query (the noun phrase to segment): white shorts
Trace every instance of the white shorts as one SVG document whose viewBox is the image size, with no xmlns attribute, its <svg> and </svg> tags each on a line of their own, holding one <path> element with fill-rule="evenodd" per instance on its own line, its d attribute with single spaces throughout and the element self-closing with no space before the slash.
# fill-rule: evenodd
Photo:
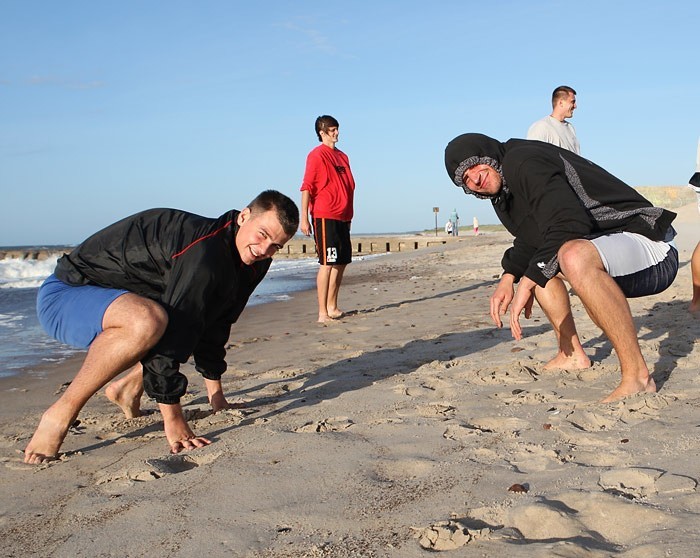
<svg viewBox="0 0 700 558">
<path fill-rule="evenodd" d="M 615 280 L 628 298 L 644 296 L 651 294 L 656 294 L 666 289 L 672 282 L 678 270 L 678 253 L 672 241 L 654 241 L 635 233 L 621 232 L 595 238 L 591 241 L 598 251 L 605 269 Z"/>
</svg>

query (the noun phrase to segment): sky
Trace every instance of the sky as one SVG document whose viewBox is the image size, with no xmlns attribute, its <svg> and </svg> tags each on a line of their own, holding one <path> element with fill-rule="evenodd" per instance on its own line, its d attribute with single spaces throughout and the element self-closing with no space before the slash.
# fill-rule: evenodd
<svg viewBox="0 0 700 558">
<path fill-rule="evenodd" d="M 356 184 L 354 234 L 405 232 L 434 228 L 436 217 L 441 228 L 454 208 L 467 226 L 475 215 L 482 224 L 498 222 L 489 202 L 467 196 L 450 181 L 444 169 L 444 147 L 454 136 L 479 131 L 500 140 L 525 136 L 531 123 L 551 112 L 551 91 L 560 84 L 576 88 L 578 108 L 573 117 L 583 155 L 633 186 L 685 185 L 694 171 L 700 128 L 700 46 L 697 29 L 700 1 L 591 0 L 579 3 L 550 0 L 316 1 L 121 0 L 117 2 L 0 0 L 0 246 L 75 244 L 118 219 L 151 207 L 173 207 L 212 217 L 245 206 L 258 192 L 272 187 L 299 201 L 306 154 L 318 144 L 313 127 L 316 116 L 329 113 L 340 121 L 339 148 L 348 154 Z"/>
</svg>

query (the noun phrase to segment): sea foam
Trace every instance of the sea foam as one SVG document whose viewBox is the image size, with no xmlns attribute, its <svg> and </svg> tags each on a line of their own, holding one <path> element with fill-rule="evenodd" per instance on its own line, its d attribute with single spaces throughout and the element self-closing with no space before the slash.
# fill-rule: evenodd
<svg viewBox="0 0 700 558">
<path fill-rule="evenodd" d="M 61 254 L 60 253 L 51 254 L 45 259 L 39 260 L 15 258 L 10 258 L 0 259 L 0 288 L 38 288 L 46 278 L 52 273 Z"/>
</svg>

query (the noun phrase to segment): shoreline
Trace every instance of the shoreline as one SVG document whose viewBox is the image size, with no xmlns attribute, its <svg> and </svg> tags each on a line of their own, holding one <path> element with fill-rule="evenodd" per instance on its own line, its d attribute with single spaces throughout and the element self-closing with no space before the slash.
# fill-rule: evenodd
<svg viewBox="0 0 700 558">
<path fill-rule="evenodd" d="M 619 381 L 618 360 L 575 296 L 572 308 L 584 346 L 595 364 L 582 372 L 545 372 L 540 368 L 557 346 L 541 310 L 523 324 L 524 340 L 517 342 L 490 323 L 487 303 L 500 274 L 500 255 L 511 242 L 508 233 L 458 237 L 459 242 L 352 263 L 341 288 L 341 306 L 352 315 L 328 324 L 316 324 L 315 290 L 295 292 L 292 300 L 248 307 L 232 329 L 223 384 L 228 401 L 244 403 L 245 408 L 210 414 L 202 381 L 190 363 L 182 366 L 191 383 L 183 404 L 196 433 L 213 438 L 211 446 L 176 456 L 168 455 L 157 412 L 127 422 L 102 395 L 90 400 L 65 442 L 63 459 L 40 467 L 24 465 L 16 451 L 25 445 L 42 413 L 74 371 L 67 362 L 45 376 L 12 386 L 0 378 L 1 466 L 0 532 L 7 555 L 108 556 L 164 555 L 182 557 L 200 554 L 269 558 L 424 557 L 427 549 L 497 558 L 517 550 L 518 556 L 692 556 L 698 536 L 697 409 L 700 405 L 698 324 L 685 313 L 691 294 L 689 258 L 700 231 L 696 206 L 678 212 L 680 271 L 675 283 L 663 294 L 630 301 L 644 355 L 659 385 L 659 394 L 641 394 L 613 404 L 596 403 Z"/>
<path fill-rule="evenodd" d="M 7 390 L 18 389 L 24 389 L 23 378 L 43 380 L 48 374 L 52 374 L 52 370 L 67 368 L 68 378 L 64 381 L 69 381 L 84 357 L 84 352 L 70 356 L 58 362 L 46 362 L 7 376 L 0 376 L 0 393 Z M 236 331 L 249 314 L 254 314 L 257 318 L 250 318 L 259 321 L 256 316 L 260 313 L 263 315 L 283 313 L 284 306 L 289 304 L 298 297 L 311 298 L 310 304 L 317 305 L 315 284 L 312 288 L 289 292 L 290 299 L 284 300 L 273 300 L 247 305 L 238 323 L 232 326 L 232 338 Z M 405 256 L 412 257 L 416 255 L 412 249 L 407 251 L 367 253 L 353 256 L 363 258 L 358 261 L 354 261 L 347 267 L 348 271 L 344 279 L 344 287 L 350 284 L 361 282 L 374 273 L 373 267 L 378 263 L 376 258 L 382 259 L 388 256 Z M 439 250 L 448 243 L 441 240 L 435 244 L 427 245 L 416 250 L 428 252 L 435 249 Z M 315 256 L 304 255 L 296 258 L 316 261 Z M 280 254 L 278 258 L 282 261 L 288 258 L 287 254 Z M 356 266 L 364 266 L 368 264 L 366 272 L 364 267 L 354 273 Z M 413 235 L 395 235 L 402 238 L 411 239 Z M 505 231 L 501 230 L 494 233 L 509 236 Z M 465 234 L 455 240 L 464 240 Z M 448 242 L 455 241 L 453 236 Z M 267 307 L 273 304 L 273 308 Z M 483 239 L 487 237 L 482 234 Z"/>
</svg>

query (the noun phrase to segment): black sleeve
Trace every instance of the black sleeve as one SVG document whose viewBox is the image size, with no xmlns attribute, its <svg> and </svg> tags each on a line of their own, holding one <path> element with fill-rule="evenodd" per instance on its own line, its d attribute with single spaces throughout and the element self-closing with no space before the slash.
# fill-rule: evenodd
<svg viewBox="0 0 700 558">
<path fill-rule="evenodd" d="M 186 393 L 187 379 L 179 370 L 180 364 L 185 363 L 193 352 L 203 334 L 206 324 L 209 320 L 208 314 L 220 309 L 222 301 L 214 301 L 217 289 L 217 268 L 208 264 L 206 252 L 199 247 L 189 251 L 174 265 L 161 301 L 168 314 L 168 326 L 163 336 L 142 362 L 144 367 L 144 387 L 147 394 L 159 403 L 174 404 Z"/>
<path fill-rule="evenodd" d="M 536 247 L 530 245 L 522 239 L 516 238 L 514 240 L 513 247 L 509 248 L 503 255 L 501 263 L 504 272 L 511 274 L 515 277 L 517 282 L 524 275 L 532 258 L 536 251 Z"/>
<path fill-rule="evenodd" d="M 195 348 L 193 353 L 196 369 L 204 378 L 214 380 L 219 380 L 227 368 L 227 364 L 225 360 L 226 352 L 226 344 L 230 336 L 231 322 L 218 322 L 205 331 Z"/>
<path fill-rule="evenodd" d="M 264 277 L 270 264 L 269 262 L 257 262 L 254 266 L 239 270 L 236 274 L 237 293 L 234 300 L 228 301 L 230 305 L 229 311 L 207 328 L 203 333 L 194 350 L 194 357 L 197 371 L 206 379 L 219 380 L 228 367 L 225 360 L 226 352 L 225 348 L 230 336 L 231 327 L 238 319 L 245 308 L 251 294 Z"/>
</svg>

